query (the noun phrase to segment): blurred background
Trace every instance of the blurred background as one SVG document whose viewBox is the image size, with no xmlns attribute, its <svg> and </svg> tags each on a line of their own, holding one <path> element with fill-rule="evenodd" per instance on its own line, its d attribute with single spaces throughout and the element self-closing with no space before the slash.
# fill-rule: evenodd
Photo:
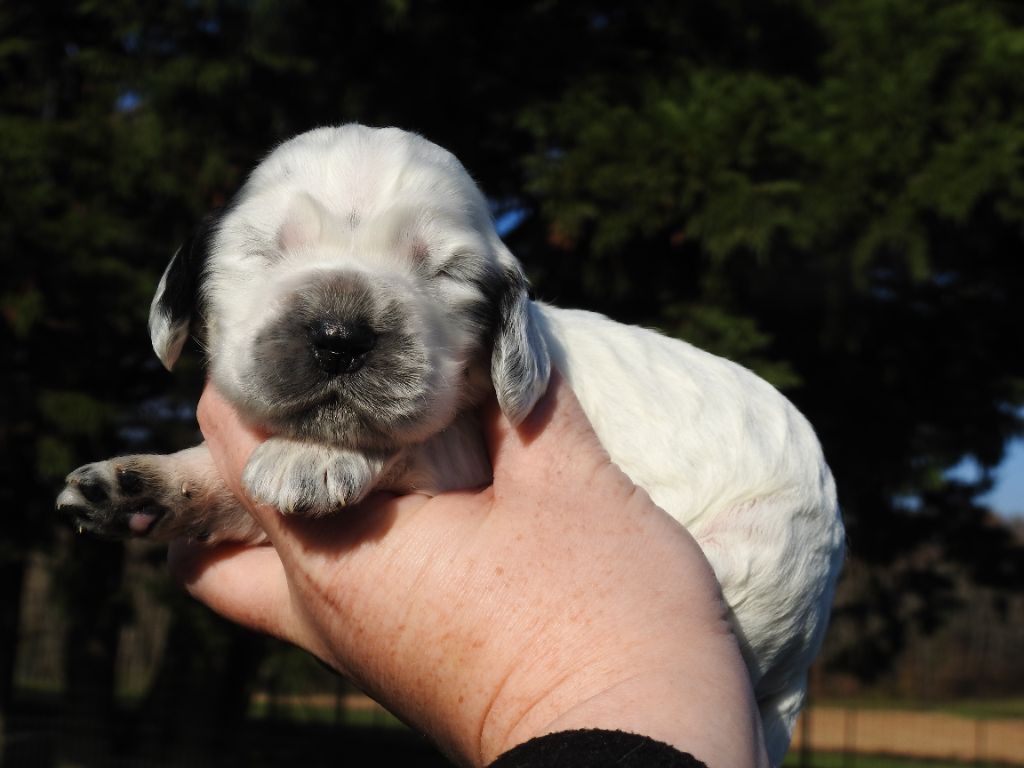
<svg viewBox="0 0 1024 768">
<path fill-rule="evenodd" d="M 51 510 L 62 477 L 76 465 L 119 453 L 178 450 L 199 439 L 193 416 L 203 368 L 195 349 L 171 376 L 152 355 L 145 325 L 150 297 L 165 262 L 207 211 L 228 201 L 255 163 L 280 140 L 315 126 L 355 121 L 413 129 L 456 153 L 485 190 L 502 233 L 543 299 L 660 329 L 753 368 L 792 398 L 817 428 L 837 479 L 849 535 L 849 556 L 829 634 L 789 762 L 802 766 L 1024 765 L 1024 241 L 1024 4 L 1010 0 L 676 0 L 489 3 L 418 0 L 287 2 L 272 0 L 21 0 L 0 4 L 0 515 L 0 763 L 12 766 L 374 764 L 447 765 L 427 744 L 301 652 L 224 624 L 169 583 L 162 549 L 77 537 Z"/>
</svg>

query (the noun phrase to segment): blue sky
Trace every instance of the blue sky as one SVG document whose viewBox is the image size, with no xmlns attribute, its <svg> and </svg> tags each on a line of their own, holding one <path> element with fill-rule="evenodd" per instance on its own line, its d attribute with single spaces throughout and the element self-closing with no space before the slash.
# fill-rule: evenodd
<svg viewBox="0 0 1024 768">
<path fill-rule="evenodd" d="M 1007 447 L 1007 452 L 1003 462 L 996 471 L 996 484 L 992 492 L 982 497 L 982 501 L 989 505 L 996 511 L 1005 516 L 1012 517 L 1024 517 L 1024 440 L 1014 440 Z"/>
<path fill-rule="evenodd" d="M 1007 518 L 1024 518 L 1024 439 L 1019 438 L 1008 443 L 1003 461 L 994 472 L 994 486 L 991 492 L 979 498 L 980 502 L 988 506 L 994 511 Z M 950 476 L 968 481 L 975 481 L 980 477 L 981 469 L 973 459 L 966 459 L 948 472 Z"/>
</svg>

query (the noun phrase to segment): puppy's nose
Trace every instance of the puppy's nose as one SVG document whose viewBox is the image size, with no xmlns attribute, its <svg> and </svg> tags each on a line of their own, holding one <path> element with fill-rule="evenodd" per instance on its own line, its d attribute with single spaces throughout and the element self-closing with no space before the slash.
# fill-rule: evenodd
<svg viewBox="0 0 1024 768">
<path fill-rule="evenodd" d="M 334 375 L 353 373 L 361 368 L 367 355 L 374 347 L 378 337 L 368 325 L 360 323 L 325 322 L 316 323 L 307 330 L 316 363 L 327 374 Z"/>
</svg>

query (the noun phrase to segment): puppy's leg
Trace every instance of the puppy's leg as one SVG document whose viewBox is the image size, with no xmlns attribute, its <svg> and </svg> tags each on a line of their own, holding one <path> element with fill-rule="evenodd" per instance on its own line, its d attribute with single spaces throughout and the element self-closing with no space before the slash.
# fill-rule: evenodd
<svg viewBox="0 0 1024 768">
<path fill-rule="evenodd" d="M 67 485 L 57 499 L 58 510 L 71 516 L 78 530 L 116 538 L 131 536 L 163 541 L 184 537 L 213 543 L 224 540 L 255 542 L 264 539 L 263 532 L 222 481 L 204 443 L 195 447 L 168 455 L 131 455 L 85 465 L 72 472 L 66 479 Z"/>
<path fill-rule="evenodd" d="M 272 437 L 260 445 L 251 456 L 243 474 L 243 484 L 253 500 L 273 506 L 285 513 L 318 516 L 331 513 L 362 500 L 373 488 L 382 486 L 384 480 L 395 473 L 402 453 L 366 453 Z"/>
</svg>

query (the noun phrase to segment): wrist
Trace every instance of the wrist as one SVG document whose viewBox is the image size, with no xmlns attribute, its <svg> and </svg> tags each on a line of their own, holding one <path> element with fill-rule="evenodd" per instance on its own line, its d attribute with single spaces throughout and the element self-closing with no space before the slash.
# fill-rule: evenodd
<svg viewBox="0 0 1024 768">
<path fill-rule="evenodd" d="M 734 638 L 728 632 L 709 639 L 705 646 L 657 652 L 646 648 L 634 655 L 628 651 L 605 663 L 583 664 L 551 686 L 552 675 L 539 695 L 531 696 L 527 685 L 513 675 L 496 697 L 481 730 L 481 764 L 486 765 L 508 750 L 537 737 L 567 731 L 598 729 L 639 734 L 670 745 L 711 765 L 726 767 L 768 766 L 760 721 L 748 679 L 744 675 L 732 674 L 729 670 L 742 667 Z M 706 662 L 710 658 L 738 657 L 732 660 Z M 653 668 L 649 660 L 660 660 L 663 666 Z M 665 658 L 679 662 L 665 666 Z"/>
</svg>

